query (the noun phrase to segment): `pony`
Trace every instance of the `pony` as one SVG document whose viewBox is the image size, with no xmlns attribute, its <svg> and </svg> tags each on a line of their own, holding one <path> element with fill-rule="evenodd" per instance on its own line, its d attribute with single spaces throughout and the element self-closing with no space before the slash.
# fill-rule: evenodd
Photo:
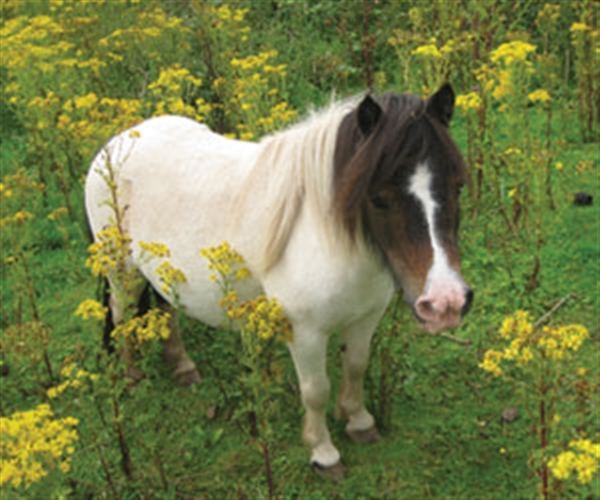
<svg viewBox="0 0 600 500">
<path fill-rule="evenodd" d="M 253 277 L 242 282 L 240 294 L 247 297 L 261 293 L 277 298 L 292 326 L 293 338 L 288 344 L 297 374 L 304 410 L 303 438 L 310 451 L 310 463 L 317 472 L 336 478 L 343 476 L 343 466 L 326 424 L 326 406 L 331 393 L 326 367 L 326 348 L 330 334 L 338 330 L 342 338 L 342 379 L 337 400 L 337 413 L 347 421 L 345 431 L 354 442 L 367 443 L 379 439 L 374 419 L 363 402 L 363 379 L 368 363 L 370 338 L 397 288 L 423 328 L 432 333 L 457 326 L 472 304 L 473 293 L 461 276 L 458 247 L 459 195 L 466 179 L 466 166 L 448 131 L 456 95 L 447 83 L 426 100 L 410 94 L 386 93 L 378 97 L 368 94 L 332 103 L 299 123 L 254 143 L 226 138 L 186 117 L 166 116 L 152 118 L 111 139 L 93 161 L 85 183 L 85 202 L 89 223 L 94 234 L 115 223 L 110 201 L 115 194 L 123 212 L 119 227 L 133 242 L 126 266 L 141 275 L 135 294 L 141 295 L 146 281 L 162 296 L 168 309 L 174 300 L 162 290 L 156 267 L 143 258 L 137 242 L 159 242 L 169 246 L 172 264 L 185 274 L 187 281 L 177 286 L 177 304 L 187 315 L 215 327 L 223 324 L 223 313 L 218 304 L 221 295 L 198 251 L 227 241 L 243 258 Z M 175 320 L 171 320 L 172 333 L 165 346 L 166 357 L 173 363 L 175 376 L 183 383 L 199 382 L 198 369 L 186 352 Z M 116 322 L 124 316 L 118 293 L 111 288 L 110 309 Z"/>
</svg>

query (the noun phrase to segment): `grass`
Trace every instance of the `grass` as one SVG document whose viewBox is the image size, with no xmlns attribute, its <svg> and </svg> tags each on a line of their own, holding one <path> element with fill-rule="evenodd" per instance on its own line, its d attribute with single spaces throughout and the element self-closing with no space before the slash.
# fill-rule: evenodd
<svg viewBox="0 0 600 500">
<path fill-rule="evenodd" d="M 535 495 L 537 479 L 528 468 L 529 452 L 536 447 L 531 419 L 509 385 L 490 378 L 477 366 L 504 316 L 519 307 L 530 308 L 537 318 L 565 295 L 574 295 L 551 319 L 557 323 L 584 323 L 592 334 L 578 364 L 592 368 L 591 381 L 598 381 L 599 309 L 600 226 L 597 207 L 576 207 L 570 202 L 575 191 L 588 191 L 598 201 L 597 163 L 591 171 L 574 175 L 572 167 L 584 158 L 597 158 L 596 145 L 568 145 L 560 157 L 570 171 L 555 179 L 556 210 L 545 213 L 546 236 L 538 288 L 526 295 L 521 284 L 531 262 L 527 253 L 510 255 L 510 265 L 501 249 L 511 253 L 516 247 L 504 240 L 493 211 L 480 213 L 476 219 L 465 218 L 462 230 L 464 276 L 476 291 L 475 306 L 464 326 L 453 335 L 471 341 L 469 347 L 420 333 L 407 312 L 401 313 L 397 331 L 388 314 L 376 337 L 365 391 L 381 425 L 382 441 L 367 447 L 352 445 L 344 435 L 342 423 L 330 420 L 330 430 L 347 466 L 348 478 L 339 485 L 320 480 L 307 466 L 308 455 L 300 440 L 302 412 L 293 366 L 283 346 L 277 346 L 276 356 L 284 372 L 277 396 L 270 445 L 275 493 L 287 498 L 528 498 Z M 203 384 L 187 390 L 174 385 L 155 348 L 144 361 L 148 378 L 120 400 L 134 467 L 134 481 L 126 481 L 119 468 L 120 458 L 112 426 L 102 426 L 89 394 L 59 402 L 62 412 L 91 414 L 81 428 L 82 441 L 73 460 L 72 480 L 58 490 L 75 498 L 113 496 L 104 472 L 99 465 L 95 443 L 100 445 L 110 473 L 122 498 L 260 498 L 268 496 L 262 454 L 235 412 L 244 404 L 244 392 L 240 389 L 239 340 L 234 334 L 207 329 L 200 324 L 184 320 L 188 350 L 204 377 Z M 56 372 L 67 357 L 93 371 L 98 369 L 99 330 L 91 329 L 72 314 L 83 298 L 95 296 L 97 283 L 84 268 L 86 239 L 76 225 L 69 229 L 71 238 L 67 244 L 48 221 L 38 219 L 26 241 L 41 317 L 53 328 L 49 353 Z M 34 406 L 44 394 L 34 376 L 41 368 L 24 364 L 5 354 L 10 373 L 2 379 L 2 414 Z M 14 290 L 15 282 L 2 279 L 3 329 L 15 321 Z M 331 340 L 329 365 L 334 394 L 339 380 L 338 339 Z M 598 434 L 597 394 L 590 399 L 591 411 L 586 431 L 592 437 Z M 4 143 L 0 149 L 4 166 L 18 157 L 19 144 Z M 519 406 L 519 418 L 509 423 L 501 418 L 503 409 Z M 333 415 L 333 396 L 329 414 Z"/>
</svg>

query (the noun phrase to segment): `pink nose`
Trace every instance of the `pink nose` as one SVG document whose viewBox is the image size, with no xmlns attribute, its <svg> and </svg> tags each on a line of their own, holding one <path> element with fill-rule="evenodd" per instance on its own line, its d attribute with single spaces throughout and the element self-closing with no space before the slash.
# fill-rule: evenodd
<svg viewBox="0 0 600 500">
<path fill-rule="evenodd" d="M 432 332 L 437 332 L 448 328 L 452 328 L 458 326 L 462 318 L 470 310 L 474 296 L 474 292 L 466 286 L 461 293 L 457 293 L 446 296 L 437 296 L 430 294 L 420 297 L 416 302 L 414 306 L 414 311 L 417 318 L 422 324 L 424 328 Z"/>
</svg>

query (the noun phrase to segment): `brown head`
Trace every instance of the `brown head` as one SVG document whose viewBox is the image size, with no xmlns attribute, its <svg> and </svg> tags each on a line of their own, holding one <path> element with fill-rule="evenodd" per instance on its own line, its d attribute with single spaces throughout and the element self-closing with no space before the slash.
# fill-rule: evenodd
<svg viewBox="0 0 600 500">
<path fill-rule="evenodd" d="M 381 255 L 424 328 L 433 332 L 458 325 L 470 307 L 474 295 L 461 277 L 457 237 L 459 222 L 459 194 L 465 182 L 465 164 L 458 149 L 450 137 L 448 127 L 453 111 L 455 98 L 451 86 L 445 85 L 426 101 L 412 95 L 388 93 L 376 98 L 367 95 L 358 106 L 344 118 L 338 131 L 334 163 L 335 213 L 352 239 L 363 238 Z"/>
</svg>

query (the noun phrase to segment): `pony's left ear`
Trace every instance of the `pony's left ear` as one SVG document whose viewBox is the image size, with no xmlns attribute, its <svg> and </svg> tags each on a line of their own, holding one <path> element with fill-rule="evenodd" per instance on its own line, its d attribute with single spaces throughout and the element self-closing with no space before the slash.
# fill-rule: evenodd
<svg viewBox="0 0 600 500">
<path fill-rule="evenodd" d="M 378 103 L 369 95 L 366 95 L 358 107 L 357 115 L 358 125 L 365 138 L 375 128 L 382 114 L 382 110 Z"/>
<path fill-rule="evenodd" d="M 426 107 L 426 112 L 440 121 L 443 125 L 448 126 L 452 117 L 455 103 L 455 94 L 450 84 L 446 83 L 434 94 L 427 100 Z"/>
</svg>

